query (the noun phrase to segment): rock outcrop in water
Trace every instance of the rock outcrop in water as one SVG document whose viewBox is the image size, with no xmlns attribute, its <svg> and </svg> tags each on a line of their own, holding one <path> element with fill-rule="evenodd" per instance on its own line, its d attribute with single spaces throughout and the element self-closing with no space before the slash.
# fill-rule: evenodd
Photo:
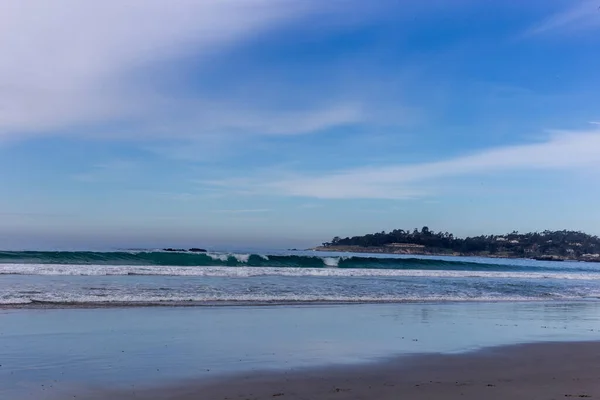
<svg viewBox="0 0 600 400">
<path fill-rule="evenodd" d="M 163 251 L 168 252 L 185 252 L 202 253 L 206 253 L 207 251 L 206 249 L 200 248 L 192 248 L 185 250 L 187 249 L 169 248 L 164 248 Z"/>
</svg>

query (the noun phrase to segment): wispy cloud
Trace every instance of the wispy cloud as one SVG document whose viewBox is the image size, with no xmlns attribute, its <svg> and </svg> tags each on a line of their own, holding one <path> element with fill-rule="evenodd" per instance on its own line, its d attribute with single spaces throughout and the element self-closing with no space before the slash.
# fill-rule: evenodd
<svg viewBox="0 0 600 400">
<path fill-rule="evenodd" d="M 356 124 L 375 120 L 374 116 L 358 103 L 340 102 L 311 108 L 285 111 L 278 110 L 253 109 L 246 106 L 234 104 L 222 104 L 190 107 L 186 114 L 193 117 L 185 117 L 180 121 L 167 124 L 163 127 L 152 126 L 145 129 L 147 136 L 153 137 L 154 141 L 144 146 L 145 150 L 170 159 L 186 161 L 215 161 L 234 154 L 237 149 L 250 147 L 256 135 L 270 136 L 275 135 L 293 135 L 315 133 L 334 127 Z M 160 140 L 165 137 L 169 137 L 169 141 Z"/>
<path fill-rule="evenodd" d="M 341 125 L 363 122 L 367 117 L 367 113 L 363 106 L 357 102 L 340 101 L 333 104 L 325 104 L 304 108 L 299 108 L 288 110 L 267 110 L 236 104 L 226 103 L 194 104 L 195 126 L 201 126 L 203 131 L 207 133 L 215 133 L 248 132 L 257 134 L 276 135 L 285 134 L 290 135 L 314 132 Z"/>
<path fill-rule="evenodd" d="M 317 175 L 288 174 L 284 177 L 241 179 L 219 181 L 218 185 L 225 190 L 230 188 L 237 191 L 245 191 L 249 193 L 274 193 L 280 195 L 327 199 L 351 199 L 355 198 L 372 199 L 402 199 L 429 196 L 435 193 L 427 186 L 441 178 L 453 178 L 467 176 L 483 176 L 499 172 L 582 170 L 593 168 L 600 168 L 600 130 L 580 132 L 553 132 L 549 138 L 543 142 L 493 148 L 460 157 L 433 162 L 408 165 L 392 165 L 377 167 L 365 167 Z"/>
<path fill-rule="evenodd" d="M 0 212 L 0 217 L 19 217 L 38 218 L 42 217 L 57 218 L 61 218 L 71 216 L 74 214 L 51 213 L 23 212 Z"/>
<path fill-rule="evenodd" d="M 220 55 L 288 22 L 316 13 L 331 15 L 339 23 L 345 20 L 360 23 L 354 14 L 360 7 L 345 7 L 343 0 L 324 2 L 313 0 L 208 0 L 204 1 L 174 0 L 167 4 L 160 0 L 130 0 L 125 8 L 121 1 L 111 0 L 95 3 L 72 0 L 57 0 L 50 5 L 42 0 L 23 1 L 7 0 L 0 3 L 0 51 L 3 61 L 0 65 L 0 138 L 70 130 L 84 136 L 88 126 L 98 133 L 100 124 L 126 123 L 127 127 L 100 136 L 127 136 L 137 138 L 181 138 L 192 141 L 206 135 L 237 134 L 287 135 L 316 132 L 333 127 L 360 123 L 370 118 L 362 101 L 351 101 L 345 96 L 322 92 L 301 104 L 282 104 L 282 97 L 261 99 L 261 83 L 246 82 L 242 84 L 252 95 L 215 96 L 209 91 L 179 93 L 173 88 L 156 89 L 155 65 L 176 64 L 179 57 L 192 55 L 200 70 Z M 165 149 L 166 154 L 187 157 L 185 149 Z M 294 82 L 288 82 L 276 92 L 287 91 Z"/>
<path fill-rule="evenodd" d="M 266 31 L 286 21 L 319 10 L 332 8 L 312 0 L 300 2 L 288 0 L 208 0 L 204 1 L 174 0 L 168 3 L 158 0 L 130 0 L 125 7 L 121 1 L 85 2 L 74 0 L 57 0 L 50 4 L 42 0 L 23 1 L 7 0 L 0 3 L 0 51 L 3 61 L 0 65 L 0 136 L 22 132 L 40 132 L 85 124 L 151 116 L 164 106 L 164 100 L 154 92 L 149 82 L 139 79 L 139 73 L 156 63 L 190 52 L 199 59 L 206 58 Z M 352 111 L 333 109 L 307 119 L 307 130 L 346 118 Z M 236 121 L 235 115 L 229 114 L 229 120 Z"/>
<path fill-rule="evenodd" d="M 268 209 L 223 209 L 221 210 L 217 210 L 211 211 L 216 213 L 233 214 L 246 214 L 263 213 L 271 211 Z"/>
<path fill-rule="evenodd" d="M 297 208 L 304 209 L 313 209 L 322 208 L 323 206 L 322 204 L 310 203 L 304 203 L 306 204 L 302 204 Z"/>
<path fill-rule="evenodd" d="M 88 171 L 75 174 L 71 177 L 75 180 L 82 182 L 96 182 L 105 181 L 126 180 L 130 178 L 132 174 L 136 171 L 139 165 L 135 161 L 127 160 L 113 160 L 93 165 Z"/>
<path fill-rule="evenodd" d="M 583 1 L 575 1 L 573 6 L 563 11 L 553 15 L 530 28 L 526 33 L 528 35 L 534 35 L 548 33 L 554 31 L 563 31 L 567 30 L 576 31 L 595 29 L 600 28 L 600 16 L 599 3 L 594 0 L 585 0 Z"/>
</svg>

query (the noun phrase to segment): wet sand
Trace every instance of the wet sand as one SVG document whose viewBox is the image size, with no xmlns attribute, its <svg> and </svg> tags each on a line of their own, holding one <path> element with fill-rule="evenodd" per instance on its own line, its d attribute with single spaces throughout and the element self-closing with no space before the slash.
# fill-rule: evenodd
<svg viewBox="0 0 600 400">
<path fill-rule="evenodd" d="M 134 388 L 118 391 L 101 391 L 77 397 L 92 400 L 108 399 L 129 400 L 142 398 L 151 400 L 248 399 L 256 400 L 269 399 L 319 400 L 332 399 L 486 399 L 529 399 L 600 398 L 600 342 L 568 342 L 504 346 L 465 354 L 447 355 L 429 355 L 402 357 L 379 363 L 359 366 L 307 369 L 292 372 L 258 373 L 235 375 L 210 382 L 196 383 L 192 380 L 183 384 L 159 388 Z"/>
<path fill-rule="evenodd" d="M 255 307 L 190 307 L 0 310 L 0 399 L 18 400 L 111 399 L 181 399 L 340 398 L 384 398 L 397 395 L 399 389 L 410 398 L 435 396 L 436 390 L 460 394 L 480 390 L 494 389 L 502 396 L 532 386 L 552 387 L 564 395 L 593 395 L 588 374 L 599 370 L 598 345 L 588 343 L 600 339 L 600 302 L 421 304 L 387 304 Z M 517 348 L 519 343 L 539 343 Z"/>
</svg>

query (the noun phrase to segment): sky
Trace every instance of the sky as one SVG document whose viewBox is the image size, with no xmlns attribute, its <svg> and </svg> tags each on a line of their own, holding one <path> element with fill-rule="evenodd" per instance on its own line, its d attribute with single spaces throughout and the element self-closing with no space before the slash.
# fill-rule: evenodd
<svg viewBox="0 0 600 400">
<path fill-rule="evenodd" d="M 46 249 L 59 248 L 119 248 L 177 246 L 277 248 L 314 246 L 334 237 L 427 226 L 460 236 L 570 228 L 600 235 L 600 2 L 588 0 L 534 0 L 523 2 L 464 0 L 416 2 L 405 0 L 126 0 L 83 1 L 75 0 L 2 0 L 0 9 L 0 248 Z"/>
</svg>

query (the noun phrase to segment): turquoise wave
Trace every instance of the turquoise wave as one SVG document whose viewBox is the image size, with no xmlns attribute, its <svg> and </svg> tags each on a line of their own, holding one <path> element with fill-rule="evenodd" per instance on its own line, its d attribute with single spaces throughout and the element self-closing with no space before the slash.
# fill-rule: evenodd
<svg viewBox="0 0 600 400">
<path fill-rule="evenodd" d="M 177 266 L 230 266 L 294 268 L 339 268 L 449 270 L 480 271 L 542 271 L 547 270 L 556 271 L 558 267 L 538 265 L 534 266 L 523 264 L 474 262 L 461 260 L 442 260 L 426 258 L 414 258 L 350 256 L 270 255 L 248 254 L 224 254 L 154 251 L 127 252 L 55 251 L 46 252 L 38 251 L 0 251 L 0 264 L 55 264 L 78 265 L 134 265 Z M 582 267 L 574 270 L 588 270 L 588 268 Z"/>
</svg>

